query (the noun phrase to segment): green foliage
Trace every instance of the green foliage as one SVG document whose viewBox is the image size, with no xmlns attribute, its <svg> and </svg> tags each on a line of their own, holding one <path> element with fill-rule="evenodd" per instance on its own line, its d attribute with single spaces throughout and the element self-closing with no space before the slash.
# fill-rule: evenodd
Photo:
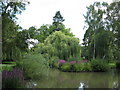
<svg viewBox="0 0 120 90">
<path fill-rule="evenodd" d="M 25 7 L 28 3 L 29 5 L 29 2 L 25 3 L 21 2 L 10 2 L 5 0 L 5 1 L 0 2 L 0 15 L 1 13 L 3 17 L 4 16 L 6 15 L 13 20 L 17 19 L 16 18 L 16 14 L 21 14 L 24 9 L 25 11 Z"/>
<path fill-rule="evenodd" d="M 45 43 L 41 43 L 38 45 L 38 49 L 36 49 L 36 52 L 46 55 L 49 55 L 49 57 L 57 56 L 58 58 L 67 60 L 70 56 L 74 56 L 75 57 L 80 56 L 80 49 L 79 40 L 77 38 L 65 35 L 65 34 L 60 31 L 57 31 L 55 32 L 51 35 L 48 36 L 44 42 Z"/>
<path fill-rule="evenodd" d="M 0 68 L 1 66 L 0 71 L 7 70 L 12 70 L 14 66 L 15 68 L 16 64 L 0 64 Z"/>
<path fill-rule="evenodd" d="M 119 60 L 120 46 L 120 39 L 119 41 L 120 33 L 119 31 L 120 27 L 120 16 L 118 8 L 119 8 L 120 1 L 118 2 L 111 3 L 109 6 L 107 3 L 103 2 L 104 3 L 96 2 L 88 7 L 87 8 L 87 12 L 85 16 L 84 14 L 86 24 L 85 25 L 86 32 L 85 32 L 83 41 L 84 41 L 83 45 L 84 45 L 83 49 L 82 56 L 88 57 L 89 59 L 94 58 L 107 59 L 111 60 L 114 59 Z"/>
<path fill-rule="evenodd" d="M 22 37 L 22 35 L 17 31 L 22 28 L 18 25 L 16 25 L 16 14 L 21 14 L 24 9 L 25 11 L 25 5 L 28 3 L 17 2 L 13 2 L 3 1 L 1 2 L 0 3 L 0 11 L 2 18 L 2 47 L 3 57 L 1 58 L 9 60 L 12 59 L 19 59 L 21 56 L 21 52 L 27 47 L 26 42 L 25 44 L 25 39 L 22 39 L 25 37 Z M 19 36 L 21 35 L 21 37 Z M 23 48 L 24 46 L 24 49 Z"/>
<path fill-rule="evenodd" d="M 71 64 L 69 63 L 65 63 L 61 66 L 60 70 L 65 71 L 71 71 Z"/>
<path fill-rule="evenodd" d="M 26 55 L 24 59 L 23 57 L 23 61 L 22 59 L 20 63 L 19 61 L 17 65 L 20 69 L 21 67 L 24 71 L 24 74 L 27 80 L 28 79 L 40 79 L 45 76 L 48 75 L 49 66 L 49 62 L 44 58 L 43 57 L 42 55 L 38 54 L 28 54 L 27 57 Z"/>
<path fill-rule="evenodd" d="M 78 64 L 79 63 L 73 65 L 73 71 L 77 72 L 80 71 L 92 71 L 92 69 L 90 63 L 84 63 Z"/>
<path fill-rule="evenodd" d="M 18 32 L 17 31 L 18 26 L 16 25 L 14 21 L 13 21 L 7 17 L 3 16 L 2 21 L 3 22 L 2 25 L 2 38 L 3 36 L 2 41 L 2 45 L 3 59 L 18 59 L 19 58 L 21 53 L 20 49 L 16 46 L 16 44 L 18 41 L 16 43 L 17 35 Z"/>
<path fill-rule="evenodd" d="M 28 31 L 31 38 L 37 39 L 40 43 L 44 43 L 44 40 L 55 31 L 53 30 L 57 28 L 52 24 L 52 25 L 45 24 L 47 25 L 42 25 L 41 27 L 37 29 L 34 27 L 31 28 L 31 26 Z M 62 23 L 61 25 L 59 25 L 60 30 L 61 28 L 61 33 L 62 31 L 65 35 L 74 36 L 70 31 L 70 29 L 67 29 Z"/>
<path fill-rule="evenodd" d="M 53 22 L 54 20 L 53 25 L 56 27 L 52 30 L 56 31 L 60 31 L 61 30 L 60 25 L 61 27 L 62 23 L 64 20 L 61 14 L 60 15 L 60 11 L 57 11 L 54 17 L 53 18 Z"/>
<path fill-rule="evenodd" d="M 110 63 L 108 63 L 109 67 L 111 68 L 115 68 L 116 67 L 116 63 L 114 62 Z"/>
<path fill-rule="evenodd" d="M 49 61 L 49 65 L 50 67 L 54 67 L 54 64 L 58 62 L 57 61 L 60 59 L 58 57 L 54 56 L 50 58 Z"/>
<path fill-rule="evenodd" d="M 81 56 L 75 56 L 77 57 L 71 56 L 66 60 L 69 61 L 75 61 L 73 60 L 77 61 L 82 60 Z"/>
<path fill-rule="evenodd" d="M 108 66 L 106 62 L 103 61 L 98 59 L 99 60 L 91 60 L 91 64 L 92 70 L 96 72 L 99 71 L 107 71 L 108 70 Z"/>
<path fill-rule="evenodd" d="M 54 62 L 53 65 L 54 68 L 59 68 L 59 63 L 58 62 Z"/>
<path fill-rule="evenodd" d="M 82 71 L 83 65 L 85 64 L 75 64 L 73 67 L 73 71 L 79 72 L 77 71 Z"/>
</svg>

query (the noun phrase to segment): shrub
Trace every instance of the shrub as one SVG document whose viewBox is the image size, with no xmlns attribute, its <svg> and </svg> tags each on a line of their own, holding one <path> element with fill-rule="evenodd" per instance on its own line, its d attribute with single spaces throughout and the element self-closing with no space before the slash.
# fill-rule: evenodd
<svg viewBox="0 0 120 90">
<path fill-rule="evenodd" d="M 83 71 L 92 71 L 92 68 L 90 63 L 84 63 L 84 66 Z"/>
<path fill-rule="evenodd" d="M 77 71 L 75 72 L 82 71 L 92 71 L 90 63 L 80 63 L 82 64 L 76 63 L 78 64 L 74 64 L 73 69 L 73 71 Z"/>
<path fill-rule="evenodd" d="M 3 90 L 5 88 L 21 88 L 22 86 L 22 88 L 26 86 L 24 86 L 24 82 L 23 71 L 19 69 L 14 68 L 16 69 L 14 69 L 9 71 L 7 70 L 2 71 L 2 86 Z"/>
<path fill-rule="evenodd" d="M 118 62 L 116 62 L 116 68 L 119 69 L 120 69 L 120 61 Z"/>
<path fill-rule="evenodd" d="M 105 61 L 99 60 L 92 60 L 91 63 L 92 71 L 96 71 L 94 72 L 101 71 L 107 71 L 108 70 L 108 66 L 107 63 L 103 62 Z"/>
<path fill-rule="evenodd" d="M 74 64 L 73 69 L 73 71 L 77 71 L 76 72 L 84 70 L 83 69 L 83 63 L 81 64 L 76 63 L 78 64 Z"/>
<path fill-rule="evenodd" d="M 53 65 L 54 68 L 59 68 L 59 63 L 57 62 L 56 61 Z"/>
<path fill-rule="evenodd" d="M 59 58 L 55 56 L 54 56 L 50 58 L 49 61 L 49 65 L 51 68 L 54 67 L 54 63 L 58 62 Z"/>
<path fill-rule="evenodd" d="M 41 54 L 30 54 L 26 56 L 25 55 L 25 59 L 24 57 L 22 61 L 21 59 L 21 63 L 20 61 L 17 66 L 21 68 L 23 68 L 24 74 L 26 79 L 39 79 L 47 75 L 48 75 L 49 66 L 49 62 L 44 58 L 43 57 Z"/>
<path fill-rule="evenodd" d="M 61 66 L 60 70 L 65 71 L 71 71 L 71 64 L 69 63 L 65 63 Z"/>
</svg>

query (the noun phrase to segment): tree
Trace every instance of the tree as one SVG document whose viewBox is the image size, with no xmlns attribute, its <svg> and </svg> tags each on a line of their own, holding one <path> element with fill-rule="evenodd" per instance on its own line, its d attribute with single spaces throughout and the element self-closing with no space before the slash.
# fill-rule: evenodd
<svg viewBox="0 0 120 90">
<path fill-rule="evenodd" d="M 20 2 L 11 2 L 4 0 L 6 1 L 0 2 L 0 11 L 2 18 L 2 45 L 3 59 L 8 59 L 8 60 L 12 59 L 16 59 L 19 58 L 21 52 L 20 47 L 19 49 L 17 43 L 18 43 L 20 39 L 20 37 L 19 40 L 15 40 L 18 39 L 17 34 L 18 36 L 18 30 L 20 29 L 19 25 L 16 25 L 16 21 L 14 21 L 18 18 L 16 18 L 16 14 L 20 14 L 24 9 L 25 11 L 25 5 L 27 4 Z"/>
<path fill-rule="evenodd" d="M 96 34 L 100 32 L 101 30 L 102 28 L 103 30 L 103 23 L 102 19 L 103 17 L 104 11 L 100 9 L 101 5 L 99 2 L 95 2 L 94 4 L 89 6 L 90 7 L 87 7 L 88 10 L 86 16 L 84 14 L 84 16 L 86 20 L 87 21 L 85 21 L 87 25 L 84 27 L 87 27 L 86 34 L 85 32 L 84 39 L 83 38 L 85 46 L 88 46 L 88 50 L 89 49 L 93 51 L 93 58 L 96 58 L 96 48 L 97 50 L 96 45 Z M 91 54 L 91 51 L 90 52 Z"/>
<path fill-rule="evenodd" d="M 28 31 L 32 33 L 30 35 L 34 36 L 31 38 L 36 39 L 41 43 L 43 43 L 46 38 L 53 33 L 54 33 L 53 29 L 55 29 L 55 26 L 54 25 L 50 25 L 46 24 L 47 25 L 42 25 L 41 27 L 37 29 L 36 28 L 30 29 L 30 27 Z M 72 37 L 73 36 L 74 36 L 70 31 L 70 29 L 68 29 L 62 24 L 63 25 L 59 26 L 61 28 L 61 32 L 62 32 L 66 35 L 68 35 Z"/>
<path fill-rule="evenodd" d="M 60 58 L 61 59 L 69 60 L 70 57 L 80 57 L 80 50 L 79 39 L 77 39 L 77 38 L 66 35 L 60 31 L 57 31 L 50 35 L 46 38 L 44 43 L 40 43 L 38 46 L 38 48 L 36 52 L 38 52 L 44 55 L 49 55 L 46 57 L 51 57 L 56 56 Z"/>
<path fill-rule="evenodd" d="M 120 41 L 119 38 L 120 21 L 119 6 L 120 2 L 116 2 L 109 5 L 107 3 L 103 2 L 103 3 L 96 2 L 88 7 L 87 8 L 88 10 L 86 15 L 84 15 L 84 16 L 86 20 L 86 26 L 85 24 L 86 33 L 85 33 L 83 41 L 84 41 L 83 45 L 85 46 L 84 49 L 87 53 L 86 57 L 87 56 L 90 58 L 92 58 L 91 53 L 93 56 L 93 58 L 110 59 L 119 59 L 120 50 L 118 49 L 120 48 L 119 41 Z"/>
<path fill-rule="evenodd" d="M 61 16 L 60 11 L 57 11 L 54 17 L 53 18 L 53 24 L 55 27 L 54 31 L 58 31 L 62 29 L 58 26 L 62 25 L 62 22 L 66 19 L 63 19 L 62 14 Z"/>
<path fill-rule="evenodd" d="M 1 2 L 0 3 L 0 12 L 2 16 L 2 17 L 7 15 L 7 16 L 13 20 L 17 19 L 16 18 L 16 14 L 21 14 L 23 10 L 25 10 L 26 3 L 27 4 L 29 4 L 29 2 L 24 3 L 22 2 L 10 2 L 9 0 L 5 0 Z"/>
<path fill-rule="evenodd" d="M 120 59 L 120 9 L 119 11 L 120 5 L 120 0 L 119 2 L 115 2 L 110 4 L 107 9 L 106 25 L 106 28 L 111 31 L 112 31 L 114 36 L 114 40 L 110 43 L 113 43 L 111 45 L 113 46 L 110 46 L 115 48 L 112 50 L 114 55 L 114 58 L 118 60 Z"/>
</svg>

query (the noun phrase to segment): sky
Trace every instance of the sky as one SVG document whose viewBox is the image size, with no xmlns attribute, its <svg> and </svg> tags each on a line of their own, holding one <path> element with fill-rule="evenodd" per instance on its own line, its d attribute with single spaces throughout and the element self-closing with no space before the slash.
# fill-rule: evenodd
<svg viewBox="0 0 120 90">
<path fill-rule="evenodd" d="M 86 7 L 90 5 L 91 4 L 92 4 L 97 1 L 100 2 L 104 2 L 102 1 L 110 3 L 113 1 L 111 0 L 29 0 L 30 2 L 30 4 L 26 6 L 26 10 L 25 11 L 24 10 L 22 14 L 17 16 L 18 18 L 18 24 L 24 28 L 25 29 L 27 29 L 32 26 L 36 26 L 38 28 L 44 24 L 44 25 L 47 24 L 52 24 L 53 20 L 53 16 L 54 17 L 56 12 L 59 11 L 60 11 L 61 14 L 65 20 L 63 23 L 64 24 L 66 28 L 71 28 L 71 31 L 75 36 L 76 37 L 80 39 L 80 43 L 84 42 L 82 40 L 84 36 L 85 30 L 83 30 L 83 28 L 85 24 L 85 20 L 83 14 L 86 14 L 87 10 L 87 8 Z"/>
</svg>

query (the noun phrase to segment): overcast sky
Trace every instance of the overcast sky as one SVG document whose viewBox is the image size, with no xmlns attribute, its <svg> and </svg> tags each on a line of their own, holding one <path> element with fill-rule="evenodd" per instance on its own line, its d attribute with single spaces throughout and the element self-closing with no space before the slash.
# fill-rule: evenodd
<svg viewBox="0 0 120 90">
<path fill-rule="evenodd" d="M 21 27 L 22 26 L 25 29 L 27 29 L 32 26 L 36 26 L 38 29 L 41 25 L 46 24 L 52 24 L 53 20 L 53 16 L 55 16 L 56 11 L 60 11 L 61 13 L 61 14 L 65 20 L 64 22 L 63 22 L 66 27 L 67 28 L 71 28 L 71 32 L 76 36 L 74 37 L 78 37 L 79 38 L 81 43 L 82 43 L 83 35 L 84 37 L 85 30 L 83 30 L 84 24 L 84 19 L 83 14 L 85 14 L 87 10 L 86 7 L 86 6 L 90 6 L 89 5 L 94 3 L 95 1 L 106 2 L 111 3 L 112 0 L 29 0 L 30 2 L 30 3 L 27 7 L 26 5 L 26 10 L 20 15 L 18 15 L 19 20 L 18 21 L 18 25 L 19 23 Z"/>
</svg>

